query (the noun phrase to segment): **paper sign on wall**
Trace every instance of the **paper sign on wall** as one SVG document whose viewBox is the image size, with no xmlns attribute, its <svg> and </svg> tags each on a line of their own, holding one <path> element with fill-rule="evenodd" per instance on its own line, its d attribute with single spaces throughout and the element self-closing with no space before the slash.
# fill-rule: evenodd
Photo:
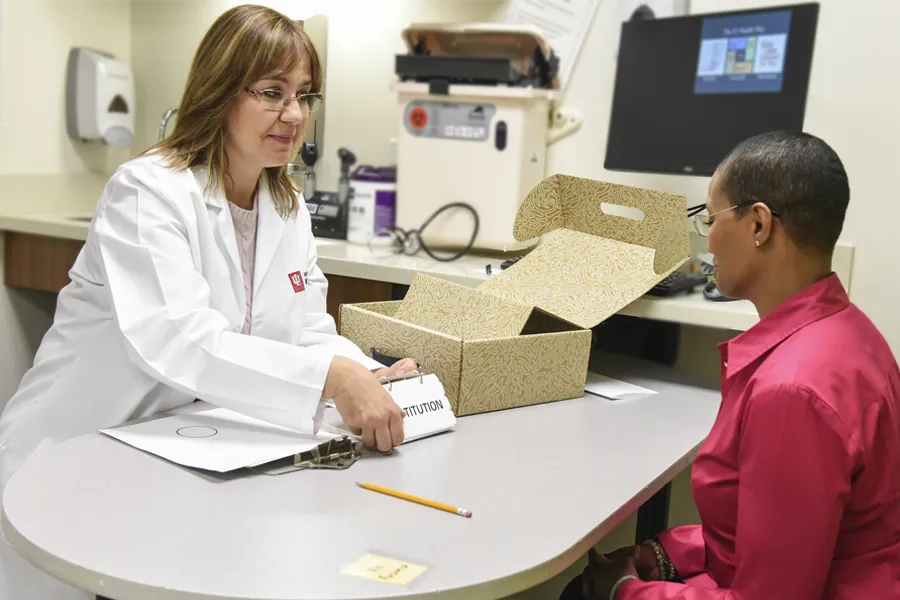
<svg viewBox="0 0 900 600">
<path fill-rule="evenodd" d="M 564 90 L 601 0 L 513 0 L 509 6 L 506 22 L 510 24 L 536 26 L 559 58 L 560 64 L 560 88 Z"/>
</svg>

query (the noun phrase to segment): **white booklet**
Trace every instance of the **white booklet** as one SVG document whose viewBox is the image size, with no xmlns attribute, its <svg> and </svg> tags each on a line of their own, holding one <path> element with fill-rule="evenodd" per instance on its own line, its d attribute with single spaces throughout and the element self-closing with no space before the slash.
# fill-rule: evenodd
<svg viewBox="0 0 900 600">
<path fill-rule="evenodd" d="M 351 434 L 341 422 L 337 411 L 332 408 L 326 411 L 325 422 L 317 435 L 308 435 L 226 409 L 206 404 L 209 408 L 194 412 L 182 413 L 101 430 L 104 434 L 137 448 L 184 466 L 222 473 L 286 458 L 312 449 L 328 440 Z M 435 375 L 417 376 L 385 384 L 393 398 L 405 412 L 404 425 L 405 443 L 452 429 L 457 421 L 439 381 Z"/>
</svg>

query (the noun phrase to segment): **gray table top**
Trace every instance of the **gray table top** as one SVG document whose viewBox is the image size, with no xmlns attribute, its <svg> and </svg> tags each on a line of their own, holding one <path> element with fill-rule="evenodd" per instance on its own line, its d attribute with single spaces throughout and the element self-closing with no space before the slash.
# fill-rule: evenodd
<svg viewBox="0 0 900 600">
<path fill-rule="evenodd" d="M 49 449 L 30 459 L 9 482 L 3 500 L 3 533 L 15 550 L 52 575 L 77 587 L 121 600 L 274 599 L 344 600 L 436 596 L 447 599 L 498 598 L 544 582 L 572 564 L 687 465 L 715 419 L 720 400 L 718 392 L 675 381 L 671 371 L 641 368 L 622 375 L 612 364 L 598 371 L 660 392 L 635 401 L 613 401 L 592 397 L 461 418 L 454 432 L 410 443 L 388 456 L 365 457 L 346 471 L 304 471 L 275 476 L 257 475 L 220 481 L 186 470 L 96 433 L 85 435 Z M 340 573 L 367 553 L 408 561 L 429 569 L 407 586 L 383 583 Z M 353 481 L 366 481 L 473 510 L 470 520 L 358 488 Z"/>
</svg>

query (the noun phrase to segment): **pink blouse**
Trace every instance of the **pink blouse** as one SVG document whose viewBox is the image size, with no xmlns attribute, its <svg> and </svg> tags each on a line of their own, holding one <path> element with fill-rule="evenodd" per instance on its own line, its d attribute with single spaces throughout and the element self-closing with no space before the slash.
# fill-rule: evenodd
<svg viewBox="0 0 900 600">
<path fill-rule="evenodd" d="M 658 538 L 686 583 L 627 581 L 617 595 L 617 600 L 900 600 L 900 373 L 889 346 L 871 322 L 850 300 L 835 274 L 794 296 L 755 326 L 720 347 L 723 401 L 716 421 L 692 467 L 693 494 L 704 525 L 674 528 Z"/>
<path fill-rule="evenodd" d="M 258 202 L 254 201 L 254 207 L 250 210 L 243 209 L 228 201 L 228 203 L 234 226 L 243 275 L 246 303 L 245 319 L 241 330 L 241 334 L 249 334 L 252 320 L 252 298 L 255 258 L 258 217 Z"/>
</svg>

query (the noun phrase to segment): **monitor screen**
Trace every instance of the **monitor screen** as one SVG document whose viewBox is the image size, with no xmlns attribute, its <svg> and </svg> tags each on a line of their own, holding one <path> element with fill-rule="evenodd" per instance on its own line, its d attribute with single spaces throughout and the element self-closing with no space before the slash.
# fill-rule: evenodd
<svg viewBox="0 0 900 600">
<path fill-rule="evenodd" d="M 791 10 L 745 14 L 725 17 L 707 18 L 703 20 L 696 79 L 693 90 L 695 94 L 712 93 L 782 92 L 784 60 L 790 30 Z"/>
<path fill-rule="evenodd" d="M 708 175 L 737 143 L 755 134 L 776 130 L 802 130 L 819 4 L 803 4 L 746 11 L 699 15 L 623 23 L 605 164 L 606 169 L 666 173 Z"/>
</svg>

